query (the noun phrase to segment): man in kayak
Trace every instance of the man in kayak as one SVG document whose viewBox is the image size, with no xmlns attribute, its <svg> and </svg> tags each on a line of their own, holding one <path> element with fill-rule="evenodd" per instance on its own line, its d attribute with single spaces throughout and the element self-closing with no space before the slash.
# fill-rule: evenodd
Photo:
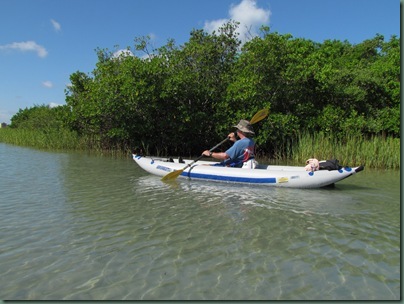
<svg viewBox="0 0 404 304">
<path fill-rule="evenodd" d="M 242 167 L 243 163 L 254 158 L 255 143 L 252 138 L 254 134 L 253 128 L 249 121 L 245 120 L 241 120 L 235 127 L 237 128 L 236 132 L 233 132 L 228 135 L 229 140 L 234 142 L 233 146 L 224 152 L 211 152 L 208 150 L 202 151 L 204 156 L 212 157 L 223 161 L 218 164 L 215 164 L 220 166 L 237 167 Z M 235 137 L 238 136 L 239 140 Z"/>
</svg>

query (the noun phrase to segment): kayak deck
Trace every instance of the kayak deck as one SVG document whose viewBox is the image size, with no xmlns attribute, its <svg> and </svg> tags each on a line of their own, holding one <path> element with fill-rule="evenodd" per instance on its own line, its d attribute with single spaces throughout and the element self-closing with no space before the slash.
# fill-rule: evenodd
<svg viewBox="0 0 404 304">
<path fill-rule="evenodd" d="M 183 169 L 194 161 L 187 159 L 167 159 L 148 157 L 134 154 L 132 159 L 143 169 L 152 174 L 160 176 L 164 176 L 176 170 L 184 170 L 178 177 L 183 178 L 199 180 L 206 180 L 222 182 L 235 183 L 253 184 L 269 186 L 303 188 L 316 188 L 328 186 L 344 179 L 363 170 L 363 166 L 355 167 L 343 167 L 338 170 L 330 170 L 306 171 L 304 167 L 292 166 L 283 166 L 259 164 L 255 169 L 233 168 L 218 166 L 214 166 L 218 162 L 208 161 L 200 161 L 185 169 Z"/>
</svg>

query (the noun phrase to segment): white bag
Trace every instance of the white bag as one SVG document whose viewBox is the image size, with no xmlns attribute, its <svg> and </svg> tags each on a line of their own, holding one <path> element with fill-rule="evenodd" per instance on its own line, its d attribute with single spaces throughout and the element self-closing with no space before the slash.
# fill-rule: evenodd
<svg viewBox="0 0 404 304">
<path fill-rule="evenodd" d="M 319 161 L 317 159 L 313 158 L 311 159 L 306 160 L 306 165 L 305 167 L 306 171 L 315 171 L 319 170 Z"/>
<path fill-rule="evenodd" d="M 243 164 L 242 168 L 245 169 L 254 169 L 258 166 L 258 162 L 254 159 L 251 159 L 247 161 L 243 163 Z"/>
</svg>

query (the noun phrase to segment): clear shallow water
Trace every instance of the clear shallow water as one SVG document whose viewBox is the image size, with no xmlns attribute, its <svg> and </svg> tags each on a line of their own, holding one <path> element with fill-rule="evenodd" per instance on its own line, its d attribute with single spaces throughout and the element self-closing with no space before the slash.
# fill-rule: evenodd
<svg viewBox="0 0 404 304">
<path fill-rule="evenodd" d="M 117 159 L 74 153 L 52 153 L 0 144 L 0 211 L 0 300 L 47 300 L 51 299 L 80 300 L 223 300 L 295 300 L 396 300 L 400 298 L 400 173 L 396 171 L 374 171 L 368 169 L 340 183 L 333 189 L 305 190 L 255 187 L 184 181 L 165 183 L 141 170 L 131 159 Z"/>
</svg>

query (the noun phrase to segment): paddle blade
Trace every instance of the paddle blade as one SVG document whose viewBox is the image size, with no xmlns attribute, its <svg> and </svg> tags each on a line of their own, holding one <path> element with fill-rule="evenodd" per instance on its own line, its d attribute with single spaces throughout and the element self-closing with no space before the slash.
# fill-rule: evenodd
<svg viewBox="0 0 404 304">
<path fill-rule="evenodd" d="M 260 121 L 266 117 L 268 115 L 269 111 L 268 109 L 263 109 L 259 111 L 253 116 L 253 117 L 250 122 L 252 124 L 254 124 Z"/>
<path fill-rule="evenodd" d="M 176 179 L 184 170 L 184 169 L 180 170 L 176 170 L 167 174 L 168 175 L 163 176 L 162 181 L 167 181 Z"/>
</svg>

